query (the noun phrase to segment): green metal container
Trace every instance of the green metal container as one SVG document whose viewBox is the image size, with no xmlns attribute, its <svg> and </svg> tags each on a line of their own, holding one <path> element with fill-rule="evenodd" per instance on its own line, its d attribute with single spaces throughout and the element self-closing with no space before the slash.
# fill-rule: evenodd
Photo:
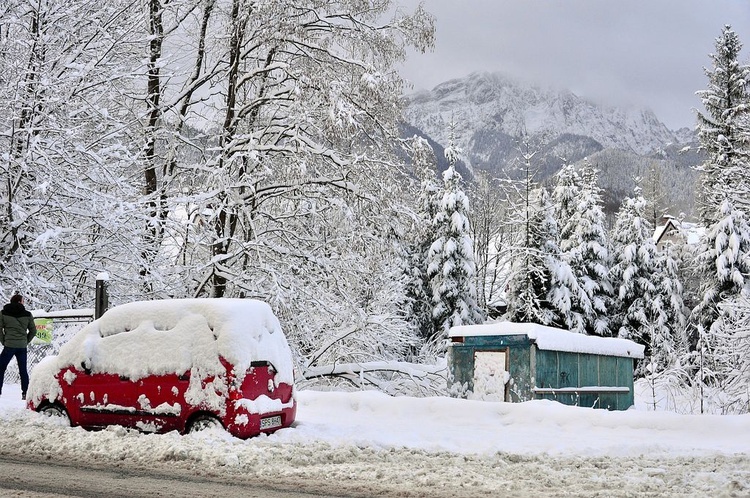
<svg viewBox="0 0 750 498">
<path fill-rule="evenodd" d="M 643 346 L 624 339 L 594 337 L 559 329 L 532 324 L 505 322 L 498 322 L 480 325 L 453 327 L 449 334 L 450 340 L 448 349 L 449 391 L 454 396 L 491 401 L 521 402 L 537 399 L 548 399 L 571 405 L 614 410 L 625 410 L 633 405 L 633 371 L 635 359 L 643 358 Z"/>
</svg>

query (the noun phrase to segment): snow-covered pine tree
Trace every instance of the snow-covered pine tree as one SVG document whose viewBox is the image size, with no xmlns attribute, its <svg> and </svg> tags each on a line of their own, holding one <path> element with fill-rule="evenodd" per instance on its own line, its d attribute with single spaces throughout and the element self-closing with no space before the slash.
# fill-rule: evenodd
<svg viewBox="0 0 750 498">
<path fill-rule="evenodd" d="M 694 267 L 697 255 L 699 252 L 699 243 L 688 243 L 685 239 L 685 243 L 679 243 L 672 246 L 672 251 L 678 264 L 679 278 L 682 284 L 683 292 L 683 299 L 686 310 L 686 319 L 689 321 L 691 311 L 702 299 L 700 292 L 700 276 Z"/>
<path fill-rule="evenodd" d="M 717 221 L 717 208 L 725 198 L 729 198 L 736 207 L 745 210 L 750 206 L 750 172 L 747 167 L 750 156 L 748 145 L 750 134 L 748 114 L 750 110 L 750 99 L 747 83 L 750 79 L 750 66 L 739 63 L 739 56 L 742 46 L 736 33 L 727 24 L 715 42 L 716 53 L 712 54 L 713 67 L 704 69 L 709 81 L 707 90 L 697 92 L 707 112 L 697 114 L 698 124 L 697 128 L 701 145 L 708 157 L 699 168 L 701 175 L 699 191 L 697 197 L 700 218 L 706 228 Z"/>
<path fill-rule="evenodd" d="M 693 311 L 693 318 L 707 331 L 719 315 L 718 305 L 722 300 L 738 296 L 748 285 L 747 275 L 750 274 L 750 230 L 745 213 L 734 208 L 730 200 L 726 199 L 721 205 L 719 220 L 709 228 L 702 239 L 695 266 L 701 277 L 701 290 L 702 300 Z"/>
<path fill-rule="evenodd" d="M 671 242 L 667 242 L 658 254 L 654 279 L 656 290 L 656 298 L 663 313 L 663 321 L 655 324 L 653 336 L 652 356 L 654 357 L 657 369 L 665 369 L 684 359 L 688 349 L 686 330 L 687 320 L 680 266 L 681 258 L 678 250 Z"/>
<path fill-rule="evenodd" d="M 554 216 L 557 222 L 559 229 L 559 241 L 560 249 L 566 254 L 575 242 L 573 235 L 575 228 L 574 222 L 576 209 L 580 193 L 580 178 L 574 166 L 566 163 L 555 176 L 556 181 L 552 195 L 552 201 L 554 209 Z"/>
<path fill-rule="evenodd" d="M 545 270 L 543 253 L 540 251 L 542 222 L 539 216 L 543 216 L 535 199 L 540 196 L 535 186 L 534 177 L 536 173 L 532 166 L 532 160 L 538 151 L 532 150 L 528 137 L 524 136 L 519 146 L 519 160 L 524 179 L 518 182 L 518 201 L 513 217 L 514 221 L 521 229 L 517 245 L 513 250 L 511 273 L 506 294 L 508 309 L 505 316 L 510 321 L 538 323 L 548 325 L 553 319 L 549 310 L 544 305 L 549 284 L 549 276 Z"/>
<path fill-rule="evenodd" d="M 651 390 L 651 402 L 655 408 L 664 389 L 671 393 L 674 387 L 680 392 L 689 381 L 691 358 L 687 345 L 685 307 L 683 299 L 683 289 L 680 279 L 680 255 L 676 247 L 670 242 L 666 242 L 657 255 L 656 270 L 653 277 L 655 292 L 652 302 L 653 315 L 650 333 L 649 356 L 639 363 L 637 375 L 643 375 Z"/>
<path fill-rule="evenodd" d="M 633 340 L 649 348 L 650 342 L 650 329 L 653 317 L 650 309 L 656 290 L 653 278 L 656 271 L 656 246 L 652 237 L 653 229 L 650 223 L 645 217 L 647 203 L 637 186 L 634 197 L 625 198 L 617 215 L 611 239 L 613 263 L 609 273 L 614 293 L 610 314 L 612 332 L 620 337 Z"/>
<path fill-rule="evenodd" d="M 452 141 L 445 151 L 445 156 L 449 163 L 449 167 L 443 174 L 444 185 L 440 205 L 434 221 L 437 237 L 430 247 L 428 258 L 428 274 L 431 284 L 433 309 L 432 314 L 434 329 L 433 345 L 439 350 L 443 350 L 443 343 L 451 326 L 481 323 L 484 315 L 477 304 L 474 278 L 475 270 L 473 247 L 467 215 L 469 208 L 468 198 L 461 187 L 461 175 L 454 169 L 459 153 Z"/>
<path fill-rule="evenodd" d="M 730 200 L 726 198 L 721 205 L 718 221 L 709 227 L 701 242 L 699 252 L 696 259 L 696 270 L 700 277 L 702 299 L 691 313 L 691 340 L 697 347 L 702 357 L 702 378 L 715 381 L 726 375 L 721 366 L 720 353 L 724 347 L 726 335 L 721 326 L 714 327 L 721 314 L 721 305 L 747 294 L 750 283 L 747 276 L 750 275 L 750 229 L 745 213 L 734 208 Z"/>
<path fill-rule="evenodd" d="M 639 364 L 638 375 L 652 375 L 665 369 L 684 354 L 686 346 L 684 336 L 685 324 L 681 284 L 678 277 L 678 269 L 673 248 L 669 243 L 662 253 L 658 252 L 652 236 L 653 229 L 647 217 L 647 202 L 640 192 L 640 188 L 636 188 L 634 197 L 625 199 L 617 216 L 612 238 L 613 264 L 610 274 L 614 292 L 611 310 L 611 325 L 618 336 L 636 341 L 646 346 L 646 358 Z"/>
<path fill-rule="evenodd" d="M 568 262 L 580 287 L 584 292 L 584 297 L 572 304 L 572 313 L 579 314 L 583 317 L 584 328 L 576 331 L 603 336 L 611 335 L 607 308 L 611 297 L 612 289 L 609 279 L 610 255 L 604 214 L 602 210 L 601 192 L 597 182 L 597 170 L 587 162 L 579 172 L 581 183 L 576 202 L 569 218 L 564 221 L 563 237 L 560 244 L 564 260 Z"/>
<path fill-rule="evenodd" d="M 567 314 L 567 325 L 570 330 L 580 333 L 586 333 L 586 317 L 592 315 L 593 311 L 590 296 L 579 284 L 576 272 L 572 270 L 573 248 L 579 245 L 580 241 L 576 233 L 578 216 L 577 212 L 582 184 L 582 179 L 575 167 L 571 164 L 565 163 L 561 169 L 555 176 L 555 184 L 552 195 L 553 216 L 558 226 L 558 243 L 561 253 L 560 258 L 571 270 L 571 275 L 568 284 L 562 288 L 572 289 L 570 308 Z"/>
<path fill-rule="evenodd" d="M 582 292 L 568 264 L 561 259 L 561 252 L 557 243 L 558 236 L 557 225 L 548 193 L 543 187 L 534 191 L 534 200 L 531 204 L 531 209 L 527 212 L 528 220 L 524 224 L 526 232 L 522 238 L 525 245 L 517 249 L 507 295 L 508 305 L 507 320 L 534 323 L 577 330 L 583 327 L 582 316 L 571 313 L 572 303 L 581 299 Z"/>
<path fill-rule="evenodd" d="M 418 204 L 419 216 L 425 225 L 431 224 L 435 217 L 440 207 L 440 201 L 439 196 L 441 189 L 437 180 L 437 161 L 433 150 L 429 143 L 426 139 L 415 136 L 413 139 L 412 152 L 412 159 L 415 171 L 420 181 L 419 206 Z M 424 227 L 425 232 L 431 232 L 434 230 L 430 227 Z"/>
<path fill-rule="evenodd" d="M 433 222 L 440 206 L 440 199 L 441 189 L 437 182 L 436 159 L 433 149 L 425 139 L 416 136 L 411 139 L 411 156 L 414 170 L 420 181 L 420 193 L 412 239 L 409 251 L 407 274 L 408 278 L 407 287 L 407 294 L 409 305 L 408 315 L 418 332 L 419 336 L 426 340 L 430 339 L 434 334 L 434 327 L 432 317 L 432 294 L 430 286 L 430 279 L 427 274 L 427 268 L 430 245 L 437 239 L 436 232 L 436 227 Z"/>
<path fill-rule="evenodd" d="M 546 251 L 551 243 L 556 249 L 556 226 L 544 210 L 548 205 L 545 192 L 541 189 L 532 190 L 527 179 L 527 187 L 525 191 L 525 201 L 520 207 L 517 219 L 523 230 L 519 241 L 521 245 L 515 249 L 506 298 L 508 306 L 505 318 L 511 321 L 525 323 L 536 323 L 549 326 L 560 319 L 551 308 L 547 300 L 551 282 L 551 276 L 547 264 Z"/>
<path fill-rule="evenodd" d="M 721 310 L 719 320 L 713 325 L 714 333 L 721 332 L 723 340 L 717 345 L 714 365 L 722 374 L 714 378 L 715 384 L 721 391 L 721 395 L 715 398 L 722 403 L 719 407 L 722 413 L 750 413 L 750 298 L 744 294 L 726 301 L 720 305 Z"/>
<path fill-rule="evenodd" d="M 665 179 L 664 164 L 656 159 L 651 159 L 649 163 L 645 174 L 639 183 L 642 189 L 644 197 L 647 203 L 646 216 L 650 223 L 655 227 L 661 222 L 663 215 L 673 209 L 669 202 L 667 189 L 665 187 Z"/>
</svg>

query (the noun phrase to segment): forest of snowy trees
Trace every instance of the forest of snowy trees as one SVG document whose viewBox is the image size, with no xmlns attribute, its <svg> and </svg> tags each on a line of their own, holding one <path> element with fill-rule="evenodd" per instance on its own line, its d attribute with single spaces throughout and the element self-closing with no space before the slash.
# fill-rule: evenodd
<svg viewBox="0 0 750 498">
<path fill-rule="evenodd" d="M 656 204 L 663 201 L 646 177 L 638 179 L 632 195 L 624 199 L 611 226 L 606 223 L 596 169 L 586 162 L 578 167 L 563 165 L 551 185 L 533 185 L 533 152 L 526 143 L 519 148 L 519 161 L 527 172 L 526 179 L 497 186 L 507 194 L 496 202 L 503 207 L 492 210 L 504 213 L 505 221 L 492 226 L 485 209 L 474 213 L 475 241 L 490 241 L 489 245 L 474 244 L 486 302 L 502 299 L 508 305 L 504 318 L 570 329 L 582 333 L 630 339 L 646 346 L 646 358 L 638 364 L 636 374 L 655 386 L 689 389 L 711 394 L 713 412 L 750 412 L 750 300 L 750 227 L 747 216 L 750 169 L 750 66 L 740 63 L 741 42 L 728 25 L 716 41 L 712 67 L 706 70 L 708 88 L 700 93 L 705 110 L 698 113 L 698 134 L 706 158 L 699 168 L 699 183 L 696 188 L 699 243 L 690 243 L 685 232 L 657 247 Z M 480 180 L 474 190 L 478 206 L 490 200 Z M 492 236 L 481 233 L 491 225 Z M 504 288 L 495 282 L 508 282 Z"/>
<path fill-rule="evenodd" d="M 0 296 L 7 299 L 15 290 L 26 294 L 32 309 L 91 308 L 96 274 L 109 273 L 110 304 L 169 297 L 247 297 L 268 301 L 282 321 L 293 348 L 301 378 L 379 387 L 386 391 L 431 393 L 440 388 L 446 333 L 451 326 L 499 318 L 540 323 L 588 334 L 625 337 L 646 345 L 648 354 L 637 373 L 653 382 L 722 392 L 723 411 L 749 411 L 750 331 L 748 198 L 750 149 L 748 66 L 739 63 L 741 44 L 728 26 L 717 40 L 698 124 L 705 157 L 695 198 L 704 235 L 698 247 L 680 243 L 657 248 L 654 238 L 654 199 L 645 180 L 622 204 L 614 223 L 606 222 L 596 167 L 563 164 L 551 183 L 534 183 L 535 145 L 519 138 L 518 166 L 526 173 L 518 179 L 462 178 L 455 166 L 461 153 L 451 142 L 444 151 L 449 167 L 439 175 L 434 151 L 425 140 L 398 135 L 405 86 L 395 68 L 410 50 L 424 51 L 433 47 L 434 19 L 421 8 L 405 13 L 389 0 L 270 0 L 151 0 L 147 2 L 70 0 L 11 0 L 0 7 L 0 239 Z"/>
</svg>

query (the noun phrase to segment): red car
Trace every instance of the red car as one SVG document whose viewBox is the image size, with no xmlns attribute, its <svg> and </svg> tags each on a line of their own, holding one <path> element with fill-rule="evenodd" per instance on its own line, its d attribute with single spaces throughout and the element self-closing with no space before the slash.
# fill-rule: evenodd
<svg viewBox="0 0 750 498">
<path fill-rule="evenodd" d="M 115 307 L 85 327 L 60 349 L 59 355 L 46 358 L 33 369 L 27 397 L 29 408 L 44 413 L 68 417 L 72 425 L 94 429 L 114 424 L 150 432 L 162 433 L 175 430 L 184 433 L 212 426 L 222 426 L 235 437 L 244 438 L 290 426 L 295 419 L 296 409 L 291 352 L 278 321 L 268 305 L 259 301 L 240 299 L 188 299 L 138 302 Z"/>
</svg>

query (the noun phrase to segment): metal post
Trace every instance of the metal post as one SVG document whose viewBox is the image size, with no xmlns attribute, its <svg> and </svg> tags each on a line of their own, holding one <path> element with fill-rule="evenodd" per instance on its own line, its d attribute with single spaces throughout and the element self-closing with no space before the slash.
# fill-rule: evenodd
<svg viewBox="0 0 750 498">
<path fill-rule="evenodd" d="M 97 319 L 101 317 L 103 313 L 109 308 L 108 297 L 108 284 L 109 276 L 106 272 L 102 272 L 96 276 L 95 305 L 95 309 L 94 318 Z"/>
</svg>

